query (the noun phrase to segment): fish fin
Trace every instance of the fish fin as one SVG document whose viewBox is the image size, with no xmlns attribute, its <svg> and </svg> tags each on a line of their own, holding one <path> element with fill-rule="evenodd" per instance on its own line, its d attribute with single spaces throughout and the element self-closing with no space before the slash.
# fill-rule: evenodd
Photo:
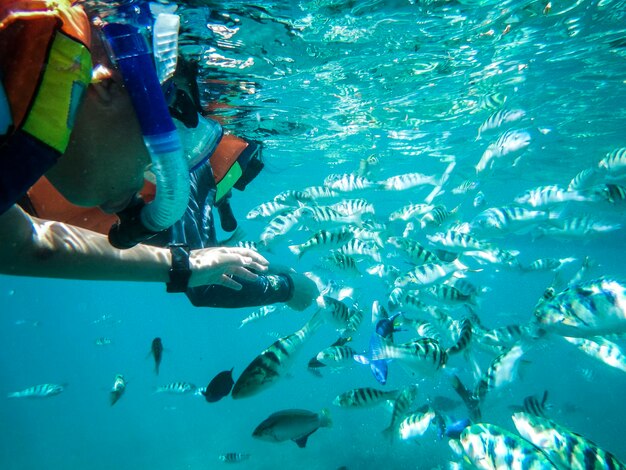
<svg viewBox="0 0 626 470">
<path fill-rule="evenodd" d="M 297 439 L 293 439 L 293 441 L 297 444 L 299 448 L 305 448 L 307 443 L 308 438 L 311 434 L 317 430 L 316 428 L 315 430 L 314 430 L 308 434 Z"/>
<path fill-rule="evenodd" d="M 299 259 L 302 255 L 302 251 L 299 245 L 289 245 L 288 248 L 292 253 L 298 256 Z"/>
<path fill-rule="evenodd" d="M 353 358 L 357 363 L 366 365 L 370 363 L 370 361 L 366 356 L 358 354 L 357 354 L 353 356 Z"/>
</svg>

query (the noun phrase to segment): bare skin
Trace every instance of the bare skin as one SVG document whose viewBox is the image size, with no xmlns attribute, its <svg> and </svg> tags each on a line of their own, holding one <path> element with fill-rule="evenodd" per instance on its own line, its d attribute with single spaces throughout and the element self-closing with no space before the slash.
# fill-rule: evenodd
<svg viewBox="0 0 626 470">
<path fill-rule="evenodd" d="M 0 273 L 4 274 L 71 279 L 161 282 L 167 282 L 171 263 L 170 250 L 143 245 L 126 250 L 118 250 L 112 247 L 104 235 L 66 224 L 31 217 L 16 206 L 0 216 Z M 241 248 L 209 248 L 191 251 L 190 262 L 192 274 L 189 283 L 190 287 L 211 284 L 217 284 L 237 290 L 242 286 L 229 276 L 236 275 L 252 281 L 257 276 L 251 271 L 262 272 L 267 270 L 268 262 L 264 257 L 252 250 Z"/>
</svg>

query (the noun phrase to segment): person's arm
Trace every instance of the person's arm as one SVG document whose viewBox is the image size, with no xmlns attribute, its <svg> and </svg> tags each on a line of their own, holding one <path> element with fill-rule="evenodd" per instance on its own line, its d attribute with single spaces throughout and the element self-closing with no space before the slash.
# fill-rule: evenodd
<svg viewBox="0 0 626 470">
<path fill-rule="evenodd" d="M 62 223 L 32 218 L 18 207 L 14 206 L 0 216 L 0 274 L 72 279 L 162 282 L 168 282 L 171 257 L 168 249 L 142 245 L 126 250 L 118 250 L 111 246 L 104 235 Z M 235 248 L 196 249 L 189 254 L 192 273 L 189 283 L 190 287 L 207 284 L 218 284 L 239 290 L 240 285 L 229 276 L 236 275 L 244 279 L 255 279 L 256 275 L 248 269 L 261 272 L 267 269 L 267 260 L 252 250 Z"/>
</svg>

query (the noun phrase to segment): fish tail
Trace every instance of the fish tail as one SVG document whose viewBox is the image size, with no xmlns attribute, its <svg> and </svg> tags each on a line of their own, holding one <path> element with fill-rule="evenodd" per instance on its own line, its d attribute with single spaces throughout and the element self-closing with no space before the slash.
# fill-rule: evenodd
<svg viewBox="0 0 626 470">
<path fill-rule="evenodd" d="M 302 255 L 302 250 L 300 246 L 298 245 L 291 245 L 287 247 L 289 248 L 289 250 L 294 254 L 298 256 L 299 259 Z"/>
<path fill-rule="evenodd" d="M 308 334 L 314 333 L 318 328 L 326 322 L 326 318 L 324 314 L 324 309 L 318 309 L 313 315 L 307 323 L 304 328 Z"/>
<path fill-rule="evenodd" d="M 330 412 L 327 408 L 323 408 L 321 411 L 320 416 L 320 427 L 332 427 L 332 421 L 331 417 Z"/>
<path fill-rule="evenodd" d="M 391 424 L 390 426 L 386 428 L 381 432 L 384 438 L 391 443 L 393 443 L 394 439 L 394 428 Z"/>
</svg>

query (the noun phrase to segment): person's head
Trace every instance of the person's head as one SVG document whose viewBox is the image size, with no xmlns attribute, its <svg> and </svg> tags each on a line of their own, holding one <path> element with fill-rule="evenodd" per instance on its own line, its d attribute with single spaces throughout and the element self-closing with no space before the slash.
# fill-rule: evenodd
<svg viewBox="0 0 626 470">
<path fill-rule="evenodd" d="M 72 203 L 83 206 L 99 206 L 108 212 L 116 212 L 124 208 L 133 195 L 139 191 L 143 185 L 143 174 L 150 162 L 150 157 L 143 140 L 141 130 L 129 96 L 124 87 L 120 74 L 110 62 L 100 32 L 94 28 L 92 32 L 92 45 L 91 49 L 94 68 L 100 66 L 100 76 L 88 87 L 78 112 L 68 148 L 57 164 L 46 175 L 58 190 Z"/>
</svg>

